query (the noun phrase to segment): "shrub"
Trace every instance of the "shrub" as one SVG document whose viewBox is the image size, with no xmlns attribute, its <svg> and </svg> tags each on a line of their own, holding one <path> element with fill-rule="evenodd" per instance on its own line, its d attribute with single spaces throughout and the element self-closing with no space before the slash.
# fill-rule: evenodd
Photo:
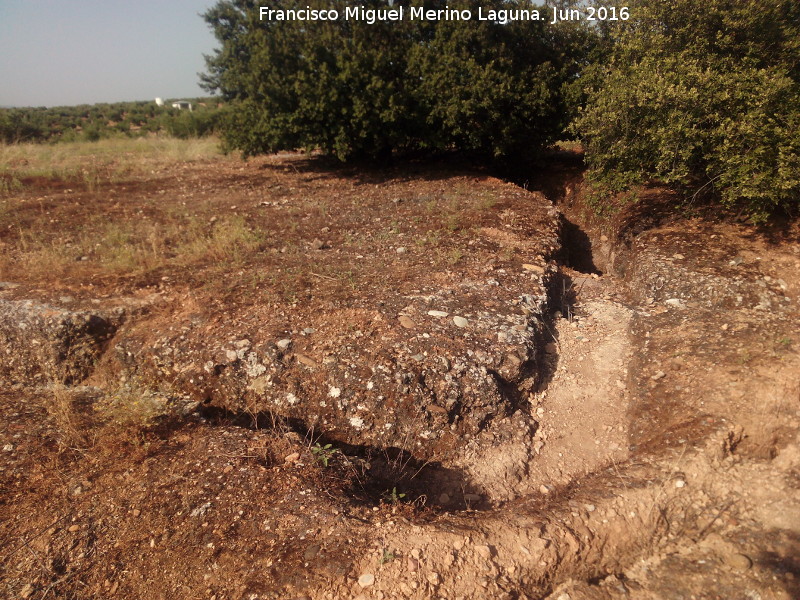
<svg viewBox="0 0 800 600">
<path fill-rule="evenodd" d="M 206 89 L 219 92 L 234 105 L 222 127 L 227 145 L 249 155 L 301 148 L 318 149 L 342 159 L 385 156 L 394 150 L 469 150 L 492 156 L 508 156 L 521 151 L 532 153 L 554 140 L 564 123 L 560 88 L 574 74 L 578 61 L 567 28 L 552 28 L 543 22 L 425 21 L 408 19 L 409 1 L 400 1 L 407 12 L 404 21 L 367 23 L 343 18 L 346 5 L 385 10 L 389 6 L 378 0 L 315 2 L 280 0 L 269 4 L 274 9 L 333 8 L 342 15 L 335 21 L 259 21 L 259 5 L 251 0 L 221 0 L 204 15 L 222 46 L 207 60 L 208 72 L 203 78 Z M 469 9 L 477 16 L 477 0 L 427 1 L 425 9 Z M 479 3 L 484 9 L 534 8 L 528 3 L 490 0 Z"/>
<path fill-rule="evenodd" d="M 575 125 L 586 145 L 590 180 L 607 192 L 616 192 L 653 178 L 682 188 L 690 199 L 708 194 L 729 207 L 741 205 L 758 221 L 779 207 L 796 208 L 800 197 L 800 36 L 800 5 L 794 0 L 766 0 L 757 7 L 744 0 L 708 0 L 700 5 L 693 0 L 636 0 L 631 7 L 632 20 L 620 28 L 606 68 L 589 93 L 588 104 Z"/>
<path fill-rule="evenodd" d="M 560 91 L 563 75 L 556 54 L 547 42 L 545 22 L 518 22 L 502 25 L 489 21 L 445 21 L 438 23 L 431 41 L 413 46 L 409 62 L 409 71 L 415 83 L 415 99 L 425 121 L 427 142 L 435 147 L 478 151 L 491 156 L 507 157 L 520 153 L 529 153 L 554 141 L 563 129 L 563 109 Z M 465 5 L 477 14 L 479 4 L 471 2 Z M 511 8 L 514 3 L 508 3 L 504 8 Z M 479 3 L 486 10 L 486 3 Z"/>
<path fill-rule="evenodd" d="M 0 109 L 0 142 L 7 144 L 25 142 L 54 142 L 84 140 L 93 142 L 116 136 L 143 136 L 150 132 L 164 132 L 171 136 L 183 138 L 202 137 L 215 133 L 220 111 L 216 106 L 216 101 L 212 99 L 213 108 L 201 105 L 202 99 L 194 99 L 197 108 L 194 112 L 180 111 L 165 107 L 159 107 L 152 101 L 145 101 L 49 108 L 24 108 Z"/>
<path fill-rule="evenodd" d="M 203 109 L 194 111 L 175 111 L 163 114 L 163 128 L 171 136 L 181 139 L 185 139 L 203 137 L 212 134 L 216 127 L 218 112 Z"/>
</svg>

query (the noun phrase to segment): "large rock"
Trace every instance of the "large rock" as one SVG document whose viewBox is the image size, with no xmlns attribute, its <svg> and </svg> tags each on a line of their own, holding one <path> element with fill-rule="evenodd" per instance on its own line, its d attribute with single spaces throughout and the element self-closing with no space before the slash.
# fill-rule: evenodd
<svg viewBox="0 0 800 600">
<path fill-rule="evenodd" d="M 527 404 L 527 395 L 537 385 L 537 358 L 541 349 L 546 295 L 523 295 L 486 310 L 476 299 L 496 299 L 499 292 L 495 283 L 463 282 L 459 295 L 443 290 L 411 299 L 400 311 L 414 324 L 406 328 L 391 308 L 332 310 L 313 323 L 314 334 L 295 336 L 291 344 L 281 344 L 283 334 L 269 336 L 269 330 L 251 331 L 247 338 L 208 336 L 210 316 L 195 316 L 173 321 L 172 331 L 154 330 L 152 323 L 143 322 L 121 330 L 115 341 L 114 361 L 125 377 L 175 392 L 237 412 L 269 412 L 294 421 L 298 427 L 313 428 L 315 432 L 354 445 L 374 445 L 420 452 L 425 457 L 442 454 L 482 430 L 498 417 L 506 417 Z M 468 325 L 459 328 L 452 319 L 428 315 L 428 311 L 440 309 L 452 314 L 464 314 Z M 230 314 L 231 322 L 247 321 L 246 315 Z"/>
<path fill-rule="evenodd" d="M 0 300 L 0 379 L 8 383 L 36 384 L 61 383 L 73 383 L 87 377 L 106 343 L 117 328 L 110 318 L 86 311 L 71 311 L 30 300 Z"/>
<path fill-rule="evenodd" d="M 708 246 L 709 233 L 704 226 L 699 226 L 680 229 L 668 226 L 639 234 L 627 254 L 617 267 L 624 275 L 633 298 L 640 303 L 652 302 L 674 308 L 700 309 L 721 312 L 741 310 L 752 310 L 783 313 L 791 308 L 788 284 L 781 279 L 763 275 L 764 267 L 756 249 L 738 248 L 731 242 Z M 739 239 L 731 233 L 731 240 Z"/>
<path fill-rule="evenodd" d="M 249 304 L 212 305 L 215 301 L 190 291 L 161 314 L 120 329 L 109 357 L 109 372 L 234 412 L 277 415 L 338 443 L 405 450 L 424 460 L 442 459 L 497 420 L 528 409 L 528 394 L 537 386 L 538 362 L 547 333 L 544 321 L 557 268 L 550 261 L 558 247 L 558 214 L 542 196 L 510 190 L 507 207 L 476 230 L 465 251 L 471 253 L 467 269 L 426 273 L 424 280 L 409 280 L 389 270 L 385 287 L 359 290 L 351 298 L 316 299 L 302 305 L 282 305 L 266 294 Z"/>
</svg>

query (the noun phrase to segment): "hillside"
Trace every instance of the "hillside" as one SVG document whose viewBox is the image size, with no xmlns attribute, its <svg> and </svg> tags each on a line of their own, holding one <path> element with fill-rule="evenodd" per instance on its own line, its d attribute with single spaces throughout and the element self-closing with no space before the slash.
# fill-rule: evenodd
<svg viewBox="0 0 800 600">
<path fill-rule="evenodd" d="M 250 161 L 202 153 L 191 160 L 152 162 L 87 181 L 19 171 L 0 204 L 0 339 L 3 421 L 0 425 L 0 587 L 8 598 L 553 598 L 795 598 L 800 592 L 798 353 L 799 231 L 795 221 L 762 229 L 706 215 L 665 216 L 666 191 L 653 187 L 613 220 L 599 222 L 586 210 L 579 155 L 555 155 L 521 187 L 464 163 L 404 163 L 383 171 L 332 166 L 323 160 L 289 153 Z"/>
</svg>

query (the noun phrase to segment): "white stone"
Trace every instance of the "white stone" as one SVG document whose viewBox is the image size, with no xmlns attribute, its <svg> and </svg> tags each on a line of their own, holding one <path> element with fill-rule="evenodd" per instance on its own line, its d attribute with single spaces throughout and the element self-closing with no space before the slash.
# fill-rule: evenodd
<svg viewBox="0 0 800 600">
<path fill-rule="evenodd" d="M 455 316 L 453 319 L 454 324 L 458 327 L 461 328 L 465 328 L 468 324 L 468 320 L 463 317 L 459 316 Z"/>
</svg>

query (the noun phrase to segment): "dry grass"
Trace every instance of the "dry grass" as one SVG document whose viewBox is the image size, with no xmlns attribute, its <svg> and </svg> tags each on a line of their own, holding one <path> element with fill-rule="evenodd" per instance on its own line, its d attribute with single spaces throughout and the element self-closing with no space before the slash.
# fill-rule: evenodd
<svg viewBox="0 0 800 600">
<path fill-rule="evenodd" d="M 123 431 L 135 437 L 140 432 L 156 424 L 161 418 L 166 416 L 170 413 L 169 400 L 166 395 L 148 389 L 144 386 L 134 383 L 127 383 L 118 387 L 98 402 L 95 407 L 95 412 L 99 422 L 117 431 Z"/>
<path fill-rule="evenodd" d="M 242 217 L 235 214 L 211 220 L 206 215 L 190 214 L 186 205 L 154 198 L 148 205 L 156 214 L 155 218 L 141 218 L 141 208 L 120 208 L 125 214 L 120 218 L 111 214 L 99 219 L 92 213 L 82 217 L 80 226 L 55 222 L 48 202 L 23 193 L 26 178 L 37 177 L 68 184 L 91 194 L 95 204 L 112 203 L 94 193 L 106 184 L 151 179 L 154 172 L 161 172 L 176 164 L 219 157 L 218 141 L 214 139 L 184 140 L 155 138 L 119 139 L 46 145 L 28 144 L 0 145 L 0 229 L 6 236 L 0 243 L 0 278 L 58 277 L 129 274 L 134 275 L 165 266 L 182 267 L 206 260 L 236 263 L 263 244 L 265 238 Z M 70 210 L 77 210 L 86 200 L 78 193 Z"/>
<path fill-rule="evenodd" d="M 245 219 L 239 216 L 233 216 L 210 224 L 192 216 L 164 223 L 111 222 L 102 225 L 99 231 L 83 231 L 78 236 L 50 237 L 35 229 L 20 230 L 16 248 L 0 248 L 0 275 L 7 277 L 20 274 L 30 277 L 52 276 L 60 278 L 93 273 L 116 275 L 125 274 L 134 275 L 165 266 L 187 266 L 203 260 L 223 261 L 227 264 L 236 264 L 249 254 L 259 249 L 265 240 L 264 235 L 248 225 Z M 0 224 L 4 217 L 0 213 Z"/>
<path fill-rule="evenodd" d="M 59 383 L 52 384 L 43 398 L 44 407 L 50 419 L 60 454 L 68 451 L 79 452 L 86 455 L 116 447 L 120 444 L 139 444 L 149 430 L 178 414 L 179 405 L 172 401 L 169 391 L 151 388 L 136 380 L 113 384 L 102 396 L 88 395 Z"/>
<path fill-rule="evenodd" d="M 115 182 L 129 176 L 147 174 L 151 168 L 177 163 L 209 158 L 220 154 L 218 139 L 213 137 L 187 140 L 165 137 L 107 139 L 94 142 L 74 142 L 54 144 L 0 144 L 0 183 L 0 195 L 10 193 L 19 188 L 22 179 L 28 177 L 46 177 L 81 182 L 92 192 L 103 181 Z"/>
<path fill-rule="evenodd" d="M 75 394 L 61 383 L 55 383 L 51 387 L 45 397 L 45 408 L 55 427 L 57 434 L 57 443 L 61 452 L 71 449 L 83 449 L 87 443 L 87 437 L 76 406 Z"/>
</svg>

